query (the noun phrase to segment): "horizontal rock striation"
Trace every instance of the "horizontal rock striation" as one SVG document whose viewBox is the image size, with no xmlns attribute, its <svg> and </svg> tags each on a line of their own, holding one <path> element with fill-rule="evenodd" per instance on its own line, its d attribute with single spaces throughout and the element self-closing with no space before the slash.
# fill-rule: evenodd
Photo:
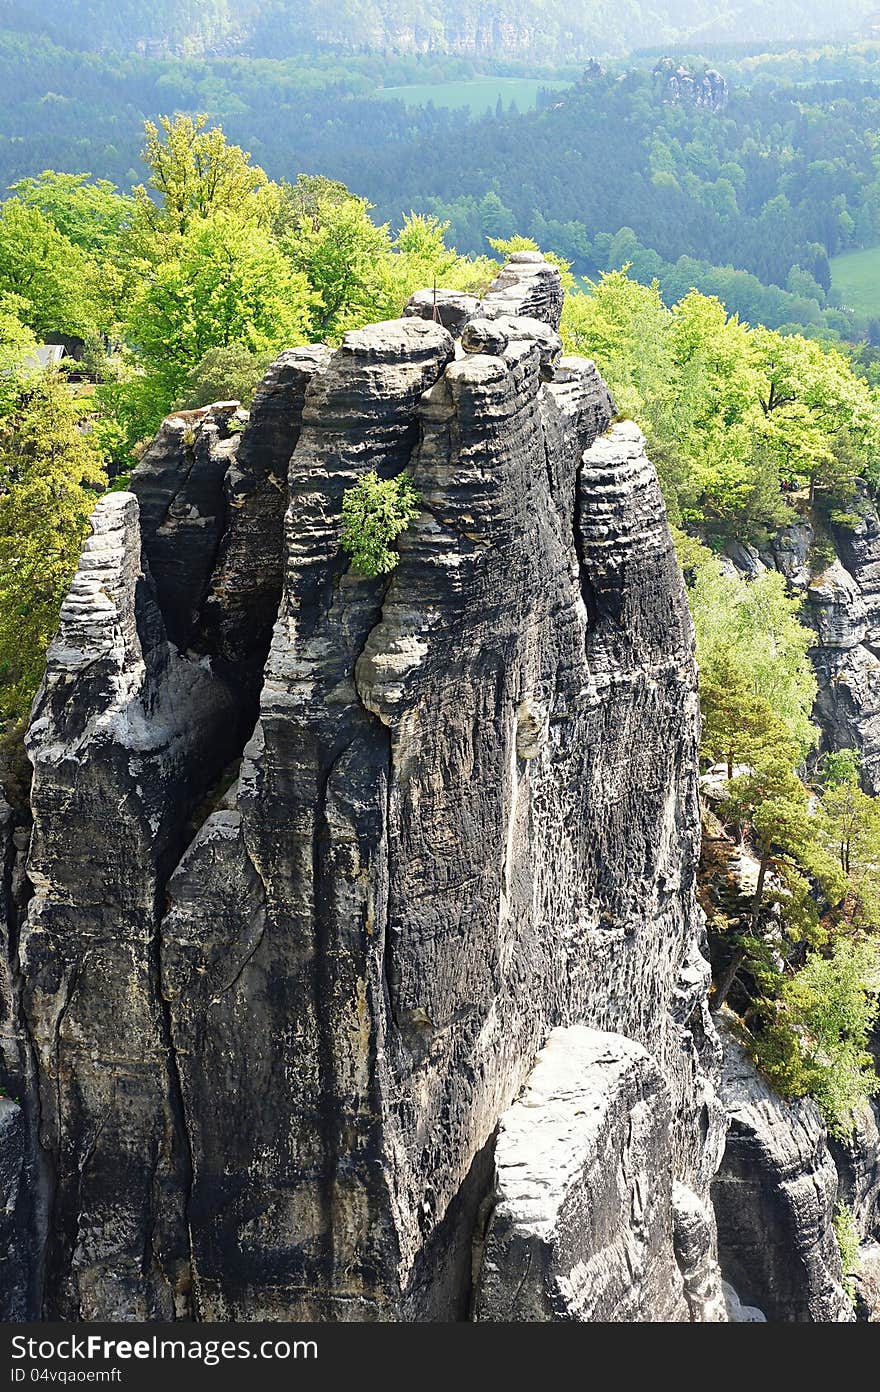
<svg viewBox="0 0 880 1392">
<path fill-rule="evenodd" d="M 476 1215 L 492 1185 L 494 1135 L 552 1030 L 580 1025 L 624 1036 L 643 1080 L 615 1106 L 608 1144 L 621 1165 L 625 1110 L 649 1150 L 666 1135 L 648 1268 L 672 1272 L 672 1295 L 655 1279 L 582 1307 L 710 1319 L 716 1273 L 708 1188 L 723 1146 L 723 1118 L 714 1088 L 720 1053 L 706 1007 L 708 976 L 694 886 L 699 834 L 696 789 L 697 707 L 692 628 L 655 475 L 633 426 L 613 426 L 614 405 L 592 362 L 560 356 L 558 273 L 533 254 L 520 254 L 452 335 L 417 296 L 405 318 L 347 333 L 339 350 L 295 349 L 273 366 L 246 424 L 232 402 L 167 422 L 125 493 L 102 500 L 65 608 L 27 740 L 34 766 L 31 900 L 19 951 L 27 1045 L 37 1063 L 46 1199 L 43 1313 L 69 1319 L 450 1319 L 468 1315 Z M 356 575 L 339 545 L 342 493 L 368 469 L 391 478 L 408 467 L 422 504 L 390 579 Z"/>
</svg>

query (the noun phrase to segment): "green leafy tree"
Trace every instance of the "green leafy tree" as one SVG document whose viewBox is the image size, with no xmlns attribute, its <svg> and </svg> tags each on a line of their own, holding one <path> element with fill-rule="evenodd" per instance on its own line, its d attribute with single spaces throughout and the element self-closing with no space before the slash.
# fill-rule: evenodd
<svg viewBox="0 0 880 1392">
<path fill-rule="evenodd" d="M 22 322 L 16 311 L 22 304 L 15 296 L 0 297 L 0 420 L 8 415 L 18 403 L 23 383 L 28 374 L 27 362 L 34 360 L 37 342 L 32 332 Z"/>
<path fill-rule="evenodd" d="M 880 1087 L 867 1046 L 869 1034 L 877 1018 L 880 971 L 876 941 L 845 938 L 838 940 L 829 954 L 811 952 L 804 967 L 786 980 L 778 997 L 763 1004 L 765 1026 L 755 1037 L 756 1058 L 774 1086 L 787 1097 L 811 1096 L 817 1103 L 831 1132 L 844 1137 L 852 1131 L 854 1115 Z"/>
<path fill-rule="evenodd" d="M 197 408 L 222 400 L 237 400 L 245 406 L 250 405 L 256 389 L 272 362 L 273 353 L 255 352 L 238 343 L 209 349 L 188 376 L 183 392 L 183 407 Z"/>
<path fill-rule="evenodd" d="M 880 926 L 880 800 L 864 793 L 859 782 L 859 758 L 854 750 L 842 750 L 825 756 L 822 761 L 818 811 L 820 836 L 829 854 L 836 858 L 846 879 L 847 889 L 840 919 L 850 927 L 873 928 Z"/>
<path fill-rule="evenodd" d="M 27 206 L 15 198 L 0 205 L 0 296 L 14 296 L 18 315 L 39 339 L 58 333 L 85 337 L 95 332 L 100 316 L 97 291 L 97 269 L 80 249 L 68 240 L 38 208 Z"/>
<path fill-rule="evenodd" d="M 370 205 L 364 200 L 352 197 L 342 201 L 319 197 L 310 215 L 303 217 L 294 232 L 283 239 L 282 244 L 294 270 L 304 277 L 316 297 L 311 320 L 311 336 L 321 340 L 338 341 L 344 331 L 387 317 L 394 306 L 389 264 L 391 241 L 388 226 L 376 227 L 369 218 Z"/>
<path fill-rule="evenodd" d="M 101 259 L 114 256 L 118 251 L 122 233 L 133 217 L 135 205 L 131 197 L 120 194 L 111 182 L 101 179 L 92 182 L 87 174 L 71 174 L 46 169 L 38 177 L 22 179 L 12 185 L 12 194 L 23 206 L 36 209 L 53 224 L 58 232 L 87 255 Z"/>
<path fill-rule="evenodd" d="M 137 354 L 138 372 L 120 393 L 134 409 L 128 435 L 134 430 L 135 438 L 156 428 L 164 415 L 186 397 L 190 376 L 211 350 L 236 348 L 252 355 L 265 355 L 309 340 L 315 299 L 304 276 L 292 269 L 280 248 L 268 233 L 223 214 L 194 221 L 177 243 L 176 254 L 159 263 L 130 310 L 128 335 Z"/>
<path fill-rule="evenodd" d="M 751 344 L 760 381 L 758 400 L 763 414 L 762 437 L 775 453 L 782 476 L 807 484 L 812 498 L 817 488 L 827 489 L 840 498 L 851 494 L 859 474 L 878 482 L 876 458 L 880 449 L 880 402 L 865 382 L 856 376 L 843 353 L 798 335 L 783 336 L 759 327 L 751 333 Z"/>
<path fill-rule="evenodd" d="M 851 1207 L 839 1202 L 835 1208 L 834 1221 L 834 1228 L 840 1254 L 844 1288 L 851 1302 L 855 1303 L 855 1277 L 861 1267 L 860 1238 Z"/>
<path fill-rule="evenodd" d="M 208 125 L 208 116 L 160 116 L 158 123 L 145 122 L 146 143 L 141 155 L 150 172 L 149 188 L 141 184 L 133 190 L 137 220 L 142 232 L 184 236 L 194 223 L 222 214 L 240 220 L 258 216 L 262 205 L 254 196 L 266 188 L 268 180 L 264 170 L 251 163 L 249 154 L 226 140 L 221 127 Z"/>
<path fill-rule="evenodd" d="M 761 729 L 762 718 L 767 720 L 767 740 L 776 743 L 778 725 L 783 726 L 795 750 L 791 766 L 815 743 L 816 731 L 809 718 L 816 692 L 816 679 L 808 656 L 813 634 L 799 622 L 800 601 L 789 597 L 782 574 L 768 570 L 751 582 L 725 575 L 719 563 L 704 547 L 688 593 L 696 629 L 704 731 L 704 751 L 710 759 L 724 758 L 730 766 L 747 758 L 766 742 Z M 737 731 L 737 708 L 742 711 L 742 729 Z"/>
<path fill-rule="evenodd" d="M 435 282 L 439 288 L 482 294 L 497 274 L 497 264 L 488 257 L 470 259 L 462 257 L 445 243 L 450 225 L 432 216 L 411 213 L 404 216 L 402 228 L 393 242 L 389 265 L 391 280 L 391 313 L 399 314 L 409 296 L 419 289 L 430 288 Z"/>
<path fill-rule="evenodd" d="M 396 539 L 419 515 L 420 496 L 414 488 L 409 474 L 404 472 L 392 479 L 383 480 L 372 470 L 360 477 L 355 485 L 345 491 L 342 506 L 342 546 L 351 556 L 353 569 L 360 574 L 371 577 L 388 572 L 395 567 L 399 558 L 394 546 Z"/>
<path fill-rule="evenodd" d="M 46 649 L 56 629 L 60 607 L 74 570 L 98 490 L 107 485 L 102 459 L 93 438 L 81 429 L 82 409 L 62 380 L 50 372 L 29 376 L 21 386 L 16 402 L 0 416 L 0 720 L 16 720 L 26 715 L 43 673 Z"/>
</svg>

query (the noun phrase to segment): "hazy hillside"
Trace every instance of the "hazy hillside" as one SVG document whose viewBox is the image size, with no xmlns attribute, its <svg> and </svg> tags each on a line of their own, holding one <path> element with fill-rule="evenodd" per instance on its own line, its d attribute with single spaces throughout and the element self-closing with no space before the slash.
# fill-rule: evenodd
<svg viewBox="0 0 880 1392">
<path fill-rule="evenodd" d="M 517 0 L 343 0 L 331 5 L 325 0 L 0 0 L 0 23 L 7 27 L 47 33 L 58 42 L 85 49 L 147 47 L 200 50 L 222 46 L 270 56 L 327 46 L 351 49 L 443 50 L 482 55 L 571 57 L 693 37 L 750 41 L 821 37 L 853 31 L 877 11 L 876 0 L 842 0 L 831 9 L 826 0 L 782 0 L 772 8 L 752 0 L 719 4 L 712 0 Z"/>
</svg>

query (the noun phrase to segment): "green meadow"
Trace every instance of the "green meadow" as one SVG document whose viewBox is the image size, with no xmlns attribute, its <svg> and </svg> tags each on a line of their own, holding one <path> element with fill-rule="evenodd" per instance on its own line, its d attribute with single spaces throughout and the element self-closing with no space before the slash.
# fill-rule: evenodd
<svg viewBox="0 0 880 1392">
<path fill-rule="evenodd" d="M 500 96 L 505 111 L 513 100 L 522 112 L 536 107 L 538 91 L 542 88 L 564 89 L 570 84 L 546 79 L 487 77 L 456 82 L 413 84 L 379 89 L 375 95 L 383 99 L 399 99 L 408 105 L 424 107 L 431 101 L 435 107 L 458 108 L 469 108 L 475 116 L 482 115 L 487 107 L 494 111 Z"/>
<path fill-rule="evenodd" d="M 834 258 L 830 261 L 833 288 L 842 294 L 845 307 L 869 316 L 880 316 L 880 245 L 869 249 L 844 254 Z"/>
</svg>

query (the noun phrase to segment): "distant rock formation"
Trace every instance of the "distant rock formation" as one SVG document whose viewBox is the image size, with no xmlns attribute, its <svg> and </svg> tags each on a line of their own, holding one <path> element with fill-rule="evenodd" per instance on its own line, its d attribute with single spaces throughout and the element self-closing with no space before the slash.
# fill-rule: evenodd
<svg viewBox="0 0 880 1392">
<path fill-rule="evenodd" d="M 715 111 L 721 111 L 726 107 L 729 96 L 728 82 L 719 71 L 710 67 L 697 71 L 676 62 L 673 58 L 665 57 L 656 64 L 652 71 L 655 84 L 661 87 L 667 100 L 687 103 Z"/>
</svg>

